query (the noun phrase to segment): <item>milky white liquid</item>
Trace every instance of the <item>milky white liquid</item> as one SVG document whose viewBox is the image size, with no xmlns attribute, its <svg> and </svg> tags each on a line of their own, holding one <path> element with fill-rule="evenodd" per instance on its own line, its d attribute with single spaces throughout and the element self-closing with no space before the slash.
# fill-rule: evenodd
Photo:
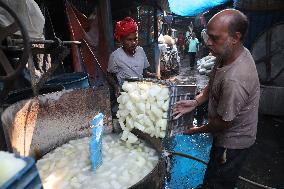
<svg viewBox="0 0 284 189">
<path fill-rule="evenodd" d="M 103 154 L 103 164 L 94 172 L 92 171 L 89 156 L 89 144 L 90 138 L 84 138 L 72 141 L 62 146 L 47 154 L 37 162 L 37 166 L 44 188 L 45 189 L 73 189 L 77 188 L 90 189 L 124 189 L 133 185 L 142 179 L 154 168 L 158 161 L 158 156 L 155 150 L 147 146 L 142 142 L 138 145 L 127 146 L 124 141 L 120 140 L 118 135 L 105 135 L 103 138 L 103 146 L 102 150 Z"/>
</svg>

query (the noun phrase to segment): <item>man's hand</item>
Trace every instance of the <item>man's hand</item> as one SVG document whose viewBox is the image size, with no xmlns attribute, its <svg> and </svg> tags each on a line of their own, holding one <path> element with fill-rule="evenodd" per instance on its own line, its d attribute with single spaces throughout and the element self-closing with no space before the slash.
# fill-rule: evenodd
<svg viewBox="0 0 284 189">
<path fill-rule="evenodd" d="M 183 132 L 183 134 L 190 135 L 194 134 L 199 132 L 199 127 L 192 127 Z"/>
<path fill-rule="evenodd" d="M 174 130 L 174 133 L 172 133 L 176 135 L 177 134 L 191 135 L 199 132 L 199 127 L 189 126 L 191 127 L 187 127 L 185 130 L 185 128 L 179 129 Z"/>
<path fill-rule="evenodd" d="M 156 74 L 156 77 L 159 81 L 161 78 L 161 74 Z"/>
<path fill-rule="evenodd" d="M 157 78 L 157 77 L 156 73 L 146 72 L 146 77 L 153 78 Z"/>
<path fill-rule="evenodd" d="M 115 95 L 117 99 L 120 95 L 120 91 L 121 93 L 120 89 L 121 88 L 117 85 L 114 86 L 115 90 Z"/>
<path fill-rule="evenodd" d="M 183 115 L 190 112 L 198 106 L 198 104 L 196 100 L 180 100 L 182 101 L 178 101 L 173 108 L 173 116 L 176 116 L 172 119 L 177 119 Z"/>
</svg>

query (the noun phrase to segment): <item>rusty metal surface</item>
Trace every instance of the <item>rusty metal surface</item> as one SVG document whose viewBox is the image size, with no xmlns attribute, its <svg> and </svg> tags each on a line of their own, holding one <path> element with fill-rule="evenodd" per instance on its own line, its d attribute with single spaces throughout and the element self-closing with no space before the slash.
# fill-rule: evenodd
<svg viewBox="0 0 284 189">
<path fill-rule="evenodd" d="M 166 164 L 165 159 L 161 158 L 160 158 L 157 165 L 155 167 L 152 171 L 141 180 L 137 183 L 129 188 L 130 189 L 161 189 L 165 188 L 165 178 L 166 174 L 165 170 L 166 168 Z"/>
<path fill-rule="evenodd" d="M 159 157 L 160 156 L 159 160 L 157 164 L 152 171 L 148 174 L 141 180 L 137 183 L 129 188 L 130 189 L 149 189 L 147 188 L 156 189 L 163 189 L 165 185 L 166 171 L 166 161 L 162 156 L 163 148 L 162 143 L 162 139 L 158 138 L 152 137 L 148 134 L 142 132 L 136 129 L 135 128 L 132 132 L 141 139 L 145 141 L 158 152 Z"/>
<path fill-rule="evenodd" d="M 104 88 L 93 91 L 92 89 L 69 90 L 55 93 L 51 93 L 15 103 L 6 109 L 1 117 L 6 134 L 10 137 L 9 146 L 15 153 L 27 156 L 28 155 L 33 156 L 37 159 L 57 147 L 69 141 L 69 140 L 91 135 L 91 131 L 87 123 L 99 112 L 103 112 L 106 116 L 105 125 L 107 125 L 104 132 L 108 133 L 112 132 L 111 116 L 110 109 L 110 103 L 105 99 L 109 99 L 108 90 Z M 134 185 L 130 187 L 131 189 L 150 188 L 164 188 L 165 168 L 165 161 L 161 157 L 154 169 L 140 181 Z M 143 140 L 156 150 L 160 157 L 162 150 L 161 139 L 153 138 L 148 135 L 136 130 L 135 133 L 139 138 Z"/>
<path fill-rule="evenodd" d="M 10 138 L 7 142 L 8 148 L 14 152 L 21 155 L 28 156 L 40 157 L 50 151 L 54 148 L 63 144 L 73 139 L 91 135 L 91 129 L 87 126 L 89 121 L 99 112 L 106 114 L 105 126 L 106 124 L 105 132 L 107 133 L 112 131 L 110 104 L 108 100 L 109 96 L 108 90 L 104 88 L 101 89 L 83 89 L 69 90 L 38 96 L 28 100 L 24 100 L 16 103 L 7 108 L 3 113 L 1 117 L 6 138 Z"/>
</svg>

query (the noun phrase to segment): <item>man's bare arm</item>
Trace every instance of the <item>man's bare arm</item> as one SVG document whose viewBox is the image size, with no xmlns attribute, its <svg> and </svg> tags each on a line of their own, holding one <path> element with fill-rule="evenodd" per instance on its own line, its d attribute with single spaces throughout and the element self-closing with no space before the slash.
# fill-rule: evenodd
<svg viewBox="0 0 284 189">
<path fill-rule="evenodd" d="M 197 102 L 197 106 L 201 105 L 202 104 L 208 100 L 209 96 L 209 91 L 208 84 L 201 92 L 200 94 L 195 97 L 195 99 Z"/>
<path fill-rule="evenodd" d="M 113 87 L 115 91 L 115 95 L 118 96 L 119 96 L 120 91 L 119 86 L 116 75 L 113 73 L 107 72 L 107 77 L 106 75 L 107 80 L 111 87 Z"/>
<path fill-rule="evenodd" d="M 151 78 L 155 78 L 156 77 L 156 73 L 152 73 L 149 71 L 147 70 L 149 69 L 144 69 L 143 72 L 143 77 L 148 78 L 146 77 Z"/>
<path fill-rule="evenodd" d="M 186 131 L 184 134 L 188 134 L 203 133 L 214 133 L 219 132 L 223 130 L 227 129 L 231 127 L 231 122 L 226 121 L 222 120 L 220 116 L 217 116 L 217 117 L 210 120 L 208 124 L 198 127 L 194 127 Z"/>
<path fill-rule="evenodd" d="M 115 74 L 113 73 L 107 72 L 107 77 L 106 75 L 108 83 L 112 86 L 115 87 L 113 86 L 118 85 L 118 82 Z"/>
</svg>

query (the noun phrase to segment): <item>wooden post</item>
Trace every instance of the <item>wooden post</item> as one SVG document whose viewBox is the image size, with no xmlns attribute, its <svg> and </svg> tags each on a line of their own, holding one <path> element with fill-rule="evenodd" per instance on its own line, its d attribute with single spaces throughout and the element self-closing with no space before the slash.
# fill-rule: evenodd
<svg viewBox="0 0 284 189">
<path fill-rule="evenodd" d="M 154 6 L 154 14 L 153 12 L 154 16 L 154 41 L 157 42 L 158 40 L 158 25 L 157 10 L 157 6 Z"/>
<path fill-rule="evenodd" d="M 111 53 L 114 49 L 114 45 L 113 28 L 112 20 L 111 7 L 110 0 L 99 0 L 99 5 L 98 10 L 99 14 L 99 18 L 100 36 L 101 34 L 100 41 L 100 52 L 102 59 L 103 62 L 108 61 L 108 58 Z"/>
</svg>

